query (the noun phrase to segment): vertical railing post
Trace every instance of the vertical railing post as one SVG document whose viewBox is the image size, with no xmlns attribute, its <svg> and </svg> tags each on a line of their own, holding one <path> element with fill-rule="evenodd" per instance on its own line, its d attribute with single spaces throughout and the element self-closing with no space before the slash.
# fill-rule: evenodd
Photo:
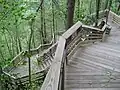
<svg viewBox="0 0 120 90">
<path fill-rule="evenodd" d="M 64 90 L 65 88 L 65 77 L 66 69 L 65 71 L 66 67 L 66 49 L 64 50 L 63 61 L 61 74 L 61 90 Z"/>
<path fill-rule="evenodd" d="M 61 86 L 61 90 L 64 90 L 64 74 L 65 76 L 64 72 L 65 66 L 64 68 L 64 64 L 63 62 L 62 73 L 62 79 Z"/>
<path fill-rule="evenodd" d="M 2 80 L 1 82 L 2 78 L 3 77 L 1 77 L 3 72 L 2 69 L 1 65 L 0 68 L 0 90 L 2 90 Z"/>
</svg>

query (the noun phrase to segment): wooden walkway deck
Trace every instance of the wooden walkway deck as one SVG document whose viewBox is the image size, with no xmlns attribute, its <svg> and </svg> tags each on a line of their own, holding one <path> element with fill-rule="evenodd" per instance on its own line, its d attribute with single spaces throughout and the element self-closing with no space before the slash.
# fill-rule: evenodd
<svg viewBox="0 0 120 90">
<path fill-rule="evenodd" d="M 72 57 L 69 61 L 69 64 L 67 65 L 66 72 L 65 86 L 65 90 L 120 90 L 120 27 L 116 24 L 111 22 L 107 23 L 112 26 L 112 30 L 110 36 L 107 37 L 104 42 L 97 42 L 90 44 L 85 45 L 80 47 Z"/>
<path fill-rule="evenodd" d="M 98 27 L 89 26 L 85 25 L 79 21 L 75 24 L 63 34 L 61 35 L 59 39 L 56 43 L 52 45 L 52 41 L 50 44 L 42 45 L 41 45 L 37 48 L 31 50 L 31 63 L 32 81 L 39 81 L 45 79 L 41 87 L 39 87 L 35 90 L 120 90 L 120 38 L 120 16 L 117 15 L 111 11 L 110 11 L 108 19 L 108 24 L 103 25 L 103 21 L 98 24 Z M 14 82 L 16 82 L 24 84 L 24 85 L 29 83 L 29 79 L 28 78 L 29 74 L 28 69 L 28 61 L 27 59 L 28 51 L 23 51 L 13 59 L 10 64 L 5 67 L 3 71 L 5 75 L 9 77 Z M 100 12 L 100 19 L 106 18 L 106 14 L 108 10 L 105 10 Z M 16 83 L 12 85 L 16 87 Z M 110 31 L 110 35 L 108 37 L 108 35 Z M 43 52 L 41 52 L 41 49 L 43 49 Z M 112 32 L 111 30 L 110 26 L 111 28 L 112 26 Z M 93 16 L 96 14 L 92 14 Z M 10 88 L 12 88 L 11 85 Z M 46 48 L 49 47 L 48 49 Z"/>
</svg>

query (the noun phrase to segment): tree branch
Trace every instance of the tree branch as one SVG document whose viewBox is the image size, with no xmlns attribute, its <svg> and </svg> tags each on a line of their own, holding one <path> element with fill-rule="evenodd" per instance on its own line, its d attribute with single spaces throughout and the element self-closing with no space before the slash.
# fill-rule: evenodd
<svg viewBox="0 0 120 90">
<path fill-rule="evenodd" d="M 41 0 L 41 2 L 39 6 L 36 11 L 37 12 L 38 12 L 42 5 L 44 1 L 45 0 Z"/>
</svg>

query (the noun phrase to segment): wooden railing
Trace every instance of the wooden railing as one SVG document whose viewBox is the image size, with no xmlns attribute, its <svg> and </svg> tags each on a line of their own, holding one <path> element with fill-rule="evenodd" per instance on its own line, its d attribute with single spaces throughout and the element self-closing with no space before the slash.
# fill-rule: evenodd
<svg viewBox="0 0 120 90">
<path fill-rule="evenodd" d="M 41 64 L 44 62 L 46 62 L 44 61 L 49 59 L 51 58 L 45 56 L 48 55 L 52 57 L 54 56 L 56 50 L 57 44 L 56 42 L 54 45 L 52 40 L 49 44 L 47 44 L 41 45 L 34 49 L 31 49 L 31 53 L 32 55 L 30 56 L 38 54 L 38 58 L 37 56 L 38 60 L 38 64 L 39 62 L 43 62 Z M 3 68 L 3 73 L 8 76 L 14 79 L 17 79 L 15 77 L 9 74 L 10 71 L 17 67 L 19 63 L 24 62 L 24 61 L 27 57 L 28 50 L 27 52 L 27 50 L 25 51 L 20 52 L 14 59 L 13 57 L 13 59 L 10 63 Z M 44 50 L 45 49 L 47 50 Z M 41 52 L 42 51 L 44 52 Z"/>
<path fill-rule="evenodd" d="M 109 21 L 111 21 L 119 25 L 120 27 L 120 16 L 115 13 L 111 11 L 110 10 L 109 17 Z"/>
<path fill-rule="evenodd" d="M 41 88 L 41 90 L 64 90 L 64 88 L 65 72 L 66 64 L 70 61 L 68 61 L 83 42 L 83 44 L 89 41 L 93 42 L 99 40 L 99 41 L 103 41 L 105 36 L 106 32 L 110 32 L 107 29 L 107 24 L 103 25 L 102 29 L 97 28 L 90 26 L 84 25 L 80 22 L 78 22 L 74 25 L 62 35 L 60 37 L 58 42 L 53 45 L 52 45 L 52 41 L 50 44 L 42 45 L 41 44 L 38 48 L 30 50 L 32 55 L 37 54 L 39 54 L 39 58 L 44 57 L 42 60 L 42 62 L 46 62 L 47 60 L 52 58 L 53 60 L 53 62 L 48 72 L 43 84 Z M 13 59 L 10 64 L 5 67 L 4 70 L 5 70 L 4 73 L 9 76 L 11 76 L 14 80 L 15 78 L 15 77 L 10 75 L 10 74 L 6 72 L 9 71 L 13 69 L 13 68 L 18 66 L 16 65 L 24 59 L 22 58 L 28 57 L 25 55 L 29 52 L 27 50 L 22 52 Z M 119 20 L 120 20 L 119 16 L 117 16 L 112 12 L 111 11 L 109 17 L 112 17 L 112 21 L 118 23 L 119 25 Z M 42 47 L 45 47 L 49 48 L 48 49 L 42 52 L 42 53 L 40 52 Z M 104 17 L 105 14 L 106 13 L 101 11 L 100 17 Z M 41 62 L 40 58 L 38 61 L 39 62 Z M 34 75 L 37 73 L 38 73 L 37 71 Z M 24 76 L 25 78 L 28 76 Z M 52 46 L 50 47 L 50 48 L 47 47 Z M 101 16 L 102 15 L 104 16 Z"/>
<path fill-rule="evenodd" d="M 68 61 L 78 48 L 79 48 L 80 44 L 85 43 L 87 41 L 94 40 L 94 41 L 98 40 L 102 40 L 104 37 L 106 30 L 106 25 L 104 25 L 102 29 L 100 29 L 84 25 L 83 26 L 81 22 L 78 22 L 74 25 L 68 30 L 59 38 L 58 45 L 56 50 L 54 59 L 52 64 L 49 70 L 42 86 L 40 90 L 64 90 L 64 86 L 65 74 L 66 70 L 65 72 L 66 65 L 68 62 Z"/>
</svg>

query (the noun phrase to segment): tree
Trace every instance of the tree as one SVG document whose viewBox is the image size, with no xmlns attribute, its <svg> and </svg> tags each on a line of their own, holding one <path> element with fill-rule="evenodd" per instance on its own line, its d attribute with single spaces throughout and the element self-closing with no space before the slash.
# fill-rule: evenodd
<svg viewBox="0 0 120 90">
<path fill-rule="evenodd" d="M 112 5 L 112 0 L 110 0 L 109 3 L 109 5 L 106 18 L 106 23 L 107 25 L 109 13 Z"/>
<path fill-rule="evenodd" d="M 105 3 L 105 8 L 103 9 L 107 9 L 108 7 L 109 0 L 106 0 Z"/>
<path fill-rule="evenodd" d="M 67 29 L 69 29 L 73 24 L 74 13 L 75 5 L 75 0 L 67 0 Z"/>
<path fill-rule="evenodd" d="M 33 28 L 33 24 L 35 20 L 36 16 L 37 15 L 33 15 L 33 16 L 30 20 L 30 30 L 31 30 L 29 39 L 28 48 L 28 55 L 26 56 L 28 56 L 29 70 L 29 79 L 30 89 L 32 85 L 31 78 L 31 43 L 34 32 Z M 44 0 L 42 0 L 37 10 L 36 9 L 36 14 L 38 12 L 41 7 L 42 9 L 42 7 Z M 42 19 L 43 21 L 43 18 Z M 42 28 L 43 28 L 43 27 L 42 26 Z"/>
<path fill-rule="evenodd" d="M 120 9 L 120 2 L 119 0 L 118 10 L 116 11 L 119 11 Z"/>
<path fill-rule="evenodd" d="M 95 26 L 99 25 L 98 24 L 99 15 L 100 7 L 100 0 L 96 0 L 96 19 Z"/>
</svg>

